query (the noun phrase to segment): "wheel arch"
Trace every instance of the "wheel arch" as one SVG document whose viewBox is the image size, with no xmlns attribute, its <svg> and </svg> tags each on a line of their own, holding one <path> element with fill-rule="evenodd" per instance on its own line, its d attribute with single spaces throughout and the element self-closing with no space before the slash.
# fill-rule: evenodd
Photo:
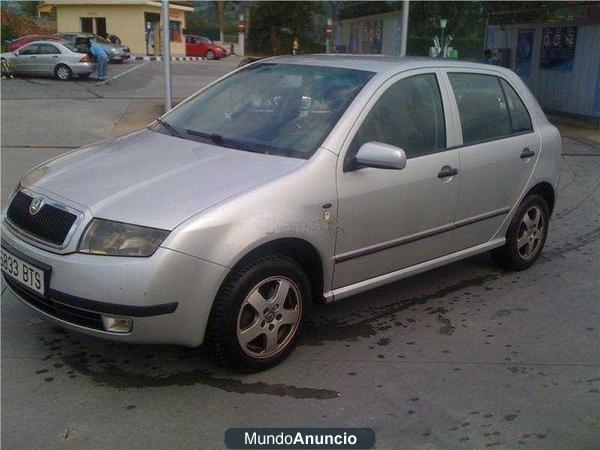
<svg viewBox="0 0 600 450">
<path fill-rule="evenodd" d="M 555 191 L 553 187 L 550 183 L 546 182 L 540 182 L 531 188 L 527 193 L 525 197 L 534 194 L 540 195 L 546 202 L 548 206 L 549 211 L 549 215 L 551 215 L 553 211 L 555 205 L 556 197 Z"/>
<path fill-rule="evenodd" d="M 293 237 L 287 237 L 283 238 L 279 238 L 263 243 L 256 247 L 250 250 L 240 258 L 236 262 L 221 283 L 211 306 L 208 322 L 212 321 L 213 317 L 215 304 L 214 300 L 218 298 L 224 288 L 229 282 L 234 275 L 236 269 L 250 260 L 268 254 L 275 254 L 287 256 L 292 258 L 305 270 L 309 278 L 311 285 L 313 303 L 324 303 L 323 292 L 323 282 L 324 276 L 323 269 L 323 265 L 320 254 L 315 246 L 305 239 Z M 210 331 L 210 326 L 206 326 L 204 341 L 206 342 L 208 334 Z"/>
<path fill-rule="evenodd" d="M 285 237 L 275 239 L 261 244 L 250 250 L 237 261 L 230 272 L 231 275 L 235 269 L 249 260 L 267 254 L 275 254 L 287 256 L 295 260 L 301 266 L 308 276 L 311 283 L 313 298 L 313 302 L 323 303 L 323 282 L 324 278 L 323 265 L 320 253 L 314 245 L 308 241 L 304 239 L 296 237 Z M 223 283 L 224 285 L 228 280 L 229 274 Z"/>
</svg>

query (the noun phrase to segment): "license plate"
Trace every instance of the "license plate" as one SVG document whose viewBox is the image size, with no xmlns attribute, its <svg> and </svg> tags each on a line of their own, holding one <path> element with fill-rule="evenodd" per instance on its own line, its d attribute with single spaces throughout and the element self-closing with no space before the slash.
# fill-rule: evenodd
<svg viewBox="0 0 600 450">
<path fill-rule="evenodd" d="M 45 271 L 29 263 L 14 255 L 5 249 L 0 247 L 0 267 L 2 272 L 12 279 L 18 282 L 28 288 L 44 296 L 45 296 Z"/>
</svg>

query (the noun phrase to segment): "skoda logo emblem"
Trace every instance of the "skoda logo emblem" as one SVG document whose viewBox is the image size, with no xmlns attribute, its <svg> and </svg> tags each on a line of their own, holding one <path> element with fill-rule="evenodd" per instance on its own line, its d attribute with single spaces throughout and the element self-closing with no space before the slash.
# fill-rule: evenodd
<svg viewBox="0 0 600 450">
<path fill-rule="evenodd" d="M 32 216 L 36 214 L 41 210 L 43 205 L 44 205 L 44 201 L 43 197 L 34 197 L 29 207 L 29 212 Z"/>
</svg>

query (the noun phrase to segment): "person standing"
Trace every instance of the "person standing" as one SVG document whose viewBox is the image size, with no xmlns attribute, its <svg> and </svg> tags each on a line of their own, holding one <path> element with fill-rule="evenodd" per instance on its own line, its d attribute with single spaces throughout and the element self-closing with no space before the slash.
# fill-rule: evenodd
<svg viewBox="0 0 600 450">
<path fill-rule="evenodd" d="M 96 65 L 98 77 L 99 81 L 104 81 L 108 79 L 108 66 L 109 56 L 103 48 L 96 41 L 92 41 L 89 48 L 90 51 L 96 60 Z"/>
</svg>

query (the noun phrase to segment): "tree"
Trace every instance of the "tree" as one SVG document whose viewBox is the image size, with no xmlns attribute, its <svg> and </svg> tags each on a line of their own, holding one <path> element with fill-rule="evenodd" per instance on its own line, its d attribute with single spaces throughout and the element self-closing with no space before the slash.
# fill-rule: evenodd
<svg viewBox="0 0 600 450">
<path fill-rule="evenodd" d="M 217 19 L 220 35 L 220 39 L 222 45 L 225 40 L 225 33 L 224 35 L 225 27 L 225 19 L 226 1 L 215 1 L 216 6 L 217 10 Z"/>
<path fill-rule="evenodd" d="M 315 44 L 315 28 L 316 18 L 322 11 L 320 2 L 290 1 L 288 2 L 258 2 L 250 7 L 250 21 L 252 25 L 248 35 L 249 45 L 255 53 L 274 55 L 291 53 L 293 40 L 298 39 L 302 51 L 313 51 Z"/>
</svg>

